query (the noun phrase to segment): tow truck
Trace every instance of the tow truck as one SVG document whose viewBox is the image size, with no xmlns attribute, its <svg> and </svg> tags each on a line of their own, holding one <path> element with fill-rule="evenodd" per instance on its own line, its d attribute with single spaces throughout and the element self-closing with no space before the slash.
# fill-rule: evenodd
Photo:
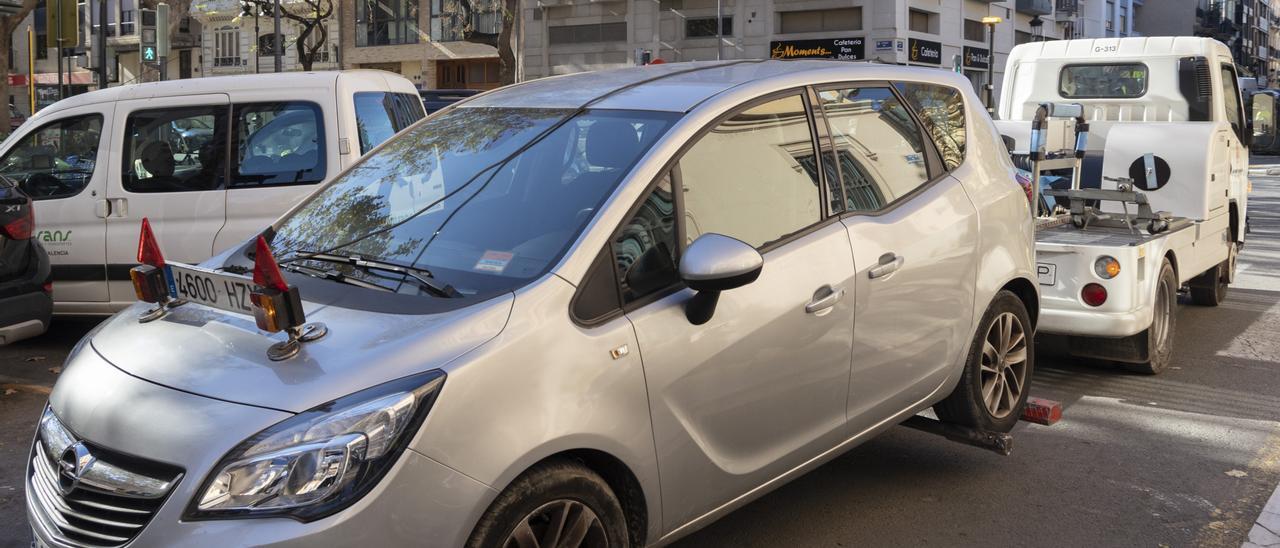
<svg viewBox="0 0 1280 548">
<path fill-rule="evenodd" d="M 1252 132 L 1241 98 L 1229 49 L 1208 38 L 1169 37 L 1054 41 L 1016 46 L 1009 56 L 996 125 L 1009 144 L 1014 165 L 1029 172 L 1029 197 L 1035 217 L 1037 265 L 1042 300 L 1038 335 L 1073 356 L 1114 361 L 1140 373 L 1157 374 L 1167 368 L 1172 354 L 1179 293 L 1185 289 L 1194 305 L 1220 305 L 1235 274 L 1237 253 L 1245 238 L 1248 150 Z"/>
</svg>

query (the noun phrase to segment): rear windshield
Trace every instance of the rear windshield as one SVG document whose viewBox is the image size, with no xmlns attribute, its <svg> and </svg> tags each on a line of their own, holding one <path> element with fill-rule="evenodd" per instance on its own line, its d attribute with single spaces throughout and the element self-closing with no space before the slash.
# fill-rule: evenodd
<svg viewBox="0 0 1280 548">
<path fill-rule="evenodd" d="M 1063 68 L 1060 74 L 1059 85 L 1059 94 L 1064 98 L 1135 98 L 1143 95 L 1147 87 L 1148 70 L 1145 65 L 1138 63 L 1128 64 L 1104 64 L 1070 65 Z"/>
<path fill-rule="evenodd" d="M 674 113 L 592 110 L 575 115 L 566 109 L 456 108 L 405 131 L 314 195 L 298 211 L 280 221 L 272 245 L 275 256 L 285 261 L 305 256 L 306 251 L 326 251 L 428 269 L 438 282 L 450 284 L 464 296 L 510 290 L 541 274 L 552 266 L 630 169 L 675 120 Z M 408 284 L 394 284 L 397 292 L 418 295 L 420 290 Z M 385 287 L 385 276 L 365 280 Z M 358 277 L 369 274 L 357 271 L 343 273 Z M 333 268 L 316 263 L 315 268 Z"/>
</svg>

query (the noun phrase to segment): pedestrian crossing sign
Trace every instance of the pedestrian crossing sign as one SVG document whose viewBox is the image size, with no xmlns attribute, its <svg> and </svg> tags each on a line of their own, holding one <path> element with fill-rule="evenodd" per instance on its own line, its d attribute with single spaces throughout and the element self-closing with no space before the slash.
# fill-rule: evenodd
<svg viewBox="0 0 1280 548">
<path fill-rule="evenodd" d="M 157 59 L 155 46 L 144 46 L 142 49 L 142 60 L 146 62 L 155 62 Z"/>
</svg>

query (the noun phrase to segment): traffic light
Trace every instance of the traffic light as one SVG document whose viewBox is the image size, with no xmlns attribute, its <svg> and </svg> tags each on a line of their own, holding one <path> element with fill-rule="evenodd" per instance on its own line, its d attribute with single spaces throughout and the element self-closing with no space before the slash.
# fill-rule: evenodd
<svg viewBox="0 0 1280 548">
<path fill-rule="evenodd" d="M 143 63 L 159 63 L 159 54 L 157 40 L 157 11 L 144 9 L 139 11 L 140 35 L 140 58 Z"/>
</svg>

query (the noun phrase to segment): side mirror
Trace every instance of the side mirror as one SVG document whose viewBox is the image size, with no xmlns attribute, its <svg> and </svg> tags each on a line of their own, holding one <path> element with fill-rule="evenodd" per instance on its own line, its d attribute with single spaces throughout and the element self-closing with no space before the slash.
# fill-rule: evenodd
<svg viewBox="0 0 1280 548">
<path fill-rule="evenodd" d="M 705 324 L 714 314 L 720 292 L 753 283 L 759 276 L 763 267 L 763 258 L 755 248 L 745 242 L 716 233 L 709 233 L 701 236 L 689 245 L 681 259 L 679 270 L 681 280 L 698 293 L 686 304 L 686 316 L 693 325 Z"/>
</svg>

